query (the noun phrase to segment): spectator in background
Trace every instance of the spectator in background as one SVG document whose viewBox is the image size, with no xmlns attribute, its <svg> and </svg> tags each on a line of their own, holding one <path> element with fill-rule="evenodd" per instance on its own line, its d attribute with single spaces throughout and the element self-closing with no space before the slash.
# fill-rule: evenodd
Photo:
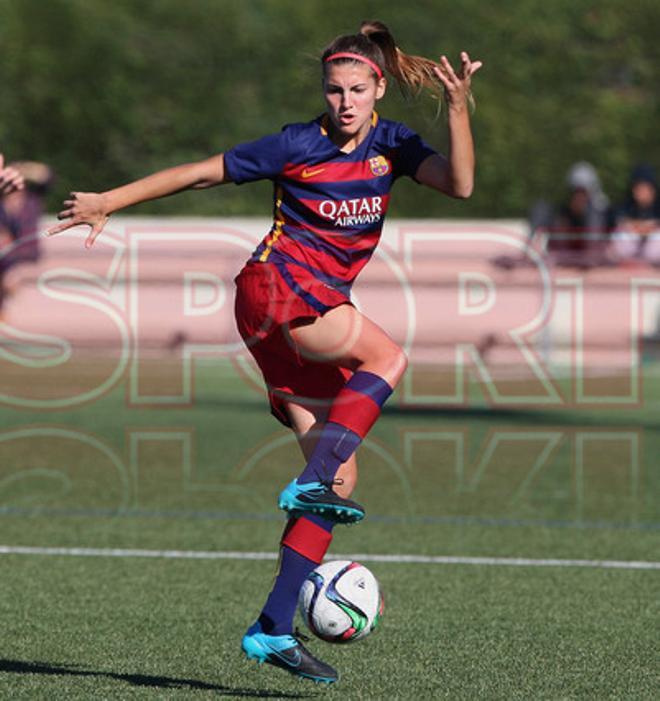
<svg viewBox="0 0 660 701">
<path fill-rule="evenodd" d="M 546 200 L 539 200 L 531 207 L 528 217 L 529 232 L 528 237 L 528 247 L 544 252 L 550 262 L 556 265 L 585 269 L 605 265 L 612 265 L 614 261 L 608 251 L 608 238 L 614 227 L 615 220 L 608 198 L 602 188 L 599 177 L 594 167 L 586 162 L 577 162 L 570 169 L 566 177 L 567 193 L 561 205 L 554 205 Z M 527 255 L 516 256 L 502 256 L 492 259 L 493 264 L 503 269 L 511 269 L 531 264 Z"/>
<path fill-rule="evenodd" d="M 608 253 L 608 238 L 614 227 L 615 220 L 608 198 L 602 188 L 596 169 L 588 162 L 578 162 L 571 167 L 567 175 L 566 182 L 568 190 L 564 203 L 552 214 L 547 230 L 550 235 L 547 244 L 547 251 L 550 258 L 555 264 L 586 269 L 604 265 L 611 265 L 613 261 Z"/>
<path fill-rule="evenodd" d="M 43 210 L 43 202 L 53 178 L 51 169 L 43 163 L 33 162 L 15 162 L 0 172 L 8 172 L 7 179 L 0 182 L 5 182 L 7 187 L 3 189 L 0 199 L 0 313 L 2 308 L 2 303 L 18 284 L 19 276 L 14 275 L 16 264 L 36 261 L 39 256 L 39 238 L 37 234 L 40 220 Z"/>
<path fill-rule="evenodd" d="M 11 166 L 5 167 L 4 162 L 4 156 L 0 152 L 0 196 L 8 194 L 23 187 L 23 177 L 20 172 Z"/>
<path fill-rule="evenodd" d="M 617 216 L 615 249 L 621 258 L 634 258 L 643 259 L 655 264 L 660 263 L 660 198 L 658 194 L 658 186 L 654 170 L 649 164 L 639 164 L 632 170 L 626 199 L 617 212 Z"/>
</svg>

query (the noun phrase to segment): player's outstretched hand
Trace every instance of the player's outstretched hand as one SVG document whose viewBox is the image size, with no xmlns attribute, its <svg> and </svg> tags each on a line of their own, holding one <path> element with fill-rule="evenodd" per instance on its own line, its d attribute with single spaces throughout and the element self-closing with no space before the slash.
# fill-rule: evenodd
<svg viewBox="0 0 660 701">
<path fill-rule="evenodd" d="M 24 186 L 24 179 L 19 171 L 12 167 L 4 167 L 4 155 L 0 153 L 0 196 L 8 194 L 13 191 L 22 189 Z"/>
<path fill-rule="evenodd" d="M 439 67 L 434 67 L 434 71 L 438 78 L 443 84 L 447 101 L 449 107 L 456 107 L 461 108 L 465 106 L 470 99 L 471 78 L 484 64 L 480 61 L 472 61 L 466 51 L 460 53 L 461 65 L 457 73 L 445 55 L 441 57 Z"/>
<path fill-rule="evenodd" d="M 63 202 L 63 208 L 56 217 L 64 222 L 48 229 L 46 233 L 50 236 L 79 225 L 89 225 L 91 230 L 85 242 L 85 247 L 90 248 L 107 223 L 109 216 L 105 208 L 105 201 L 103 195 L 96 193 L 71 192 L 68 199 Z"/>
</svg>

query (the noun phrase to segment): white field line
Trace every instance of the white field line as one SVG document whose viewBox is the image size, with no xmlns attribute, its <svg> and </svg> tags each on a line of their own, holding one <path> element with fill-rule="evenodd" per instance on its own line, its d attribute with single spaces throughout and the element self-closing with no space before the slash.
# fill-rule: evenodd
<svg viewBox="0 0 660 701">
<path fill-rule="evenodd" d="M 436 556 L 393 554 L 358 554 L 333 555 L 327 559 L 398 564 L 425 564 L 534 567 L 572 567 L 610 569 L 645 570 L 660 570 L 660 562 L 646 561 L 591 560 L 583 559 L 545 559 L 451 556 Z M 275 552 L 151 550 L 130 549 L 0 546 L 0 555 L 90 556 L 103 557 L 185 559 L 216 560 L 276 560 L 278 556 Z"/>
</svg>

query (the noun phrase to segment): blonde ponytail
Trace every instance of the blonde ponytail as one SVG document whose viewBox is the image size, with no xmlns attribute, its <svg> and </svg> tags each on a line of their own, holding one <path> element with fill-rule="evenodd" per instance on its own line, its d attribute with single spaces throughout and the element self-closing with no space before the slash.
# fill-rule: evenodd
<svg viewBox="0 0 660 701">
<path fill-rule="evenodd" d="M 329 61 L 347 62 L 356 59 L 343 56 L 334 57 L 338 54 L 359 54 L 375 64 L 382 71 L 386 71 L 392 75 L 406 95 L 417 96 L 426 89 L 438 102 L 439 110 L 445 97 L 443 85 L 433 70 L 442 66 L 434 61 L 424 57 L 406 54 L 400 50 L 386 25 L 379 21 L 362 21 L 358 34 L 339 36 L 324 50 L 321 59 L 323 65 Z M 474 109 L 474 99 L 468 94 L 468 104 Z M 379 72 L 375 71 L 377 78 Z"/>
<path fill-rule="evenodd" d="M 442 86 L 434 71 L 440 65 L 427 58 L 405 54 L 398 48 L 392 35 L 386 25 L 379 21 L 362 21 L 360 28 L 360 34 L 365 36 L 381 49 L 386 69 L 396 80 L 404 92 L 414 95 L 418 95 L 425 89 L 429 90 L 432 94 L 437 95 Z"/>
</svg>

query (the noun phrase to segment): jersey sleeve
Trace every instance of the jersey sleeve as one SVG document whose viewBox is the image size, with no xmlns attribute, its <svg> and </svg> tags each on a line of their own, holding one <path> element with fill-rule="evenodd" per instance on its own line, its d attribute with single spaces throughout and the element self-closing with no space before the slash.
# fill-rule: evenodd
<svg viewBox="0 0 660 701">
<path fill-rule="evenodd" d="M 438 152 L 429 146 L 418 134 L 400 123 L 397 135 L 397 145 L 394 152 L 394 171 L 395 177 L 399 177 L 403 175 L 408 176 L 414 179 L 419 166 L 428 156 L 436 154 Z"/>
<path fill-rule="evenodd" d="M 266 136 L 254 141 L 237 145 L 224 153 L 224 164 L 227 173 L 234 183 L 239 184 L 265 179 L 274 179 L 281 173 L 288 158 L 290 139 L 286 128 L 279 133 Z"/>
</svg>

